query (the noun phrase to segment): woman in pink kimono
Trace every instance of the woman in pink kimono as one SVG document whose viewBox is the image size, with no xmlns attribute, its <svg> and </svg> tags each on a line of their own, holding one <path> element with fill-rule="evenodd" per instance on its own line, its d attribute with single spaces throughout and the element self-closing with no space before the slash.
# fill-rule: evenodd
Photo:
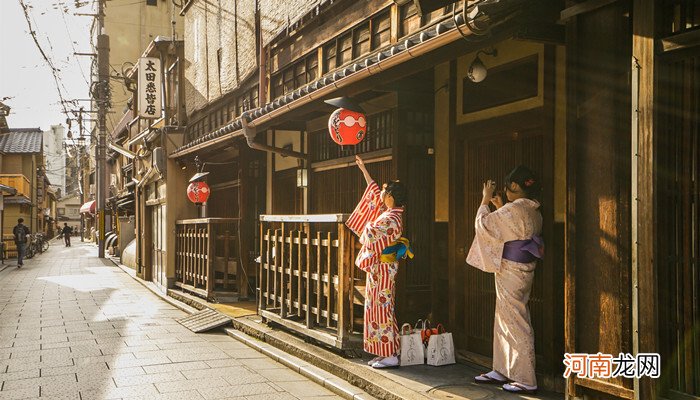
<svg viewBox="0 0 700 400">
<path fill-rule="evenodd" d="M 406 197 L 406 189 L 402 183 L 395 181 L 383 185 L 382 190 L 371 178 L 360 157 L 356 155 L 356 163 L 362 172 L 367 183 L 367 187 L 359 203 L 345 224 L 358 236 L 362 247 L 355 261 L 355 265 L 367 273 L 365 294 L 364 329 L 364 350 L 369 353 L 378 356 L 368 363 L 375 368 L 394 368 L 399 366 L 399 334 L 394 311 L 395 303 L 395 278 L 398 268 L 397 254 L 386 254 L 396 247 L 396 242 L 401 237 L 403 208 Z"/>
<path fill-rule="evenodd" d="M 543 256 L 543 243 L 539 235 L 542 228 L 542 219 L 537 198 L 541 190 L 541 184 L 528 167 L 518 166 L 507 176 L 505 189 L 508 201 L 505 205 L 500 196 L 494 196 L 495 183 L 491 181 L 484 183 L 482 202 L 477 212 L 475 224 L 475 237 L 466 261 L 472 266 L 495 275 L 496 297 L 493 350 L 493 371 L 474 378 L 477 383 L 502 384 L 505 391 L 526 394 L 536 393 L 534 335 L 528 307 L 537 259 Z M 494 203 L 496 211 L 490 212 L 488 203 Z"/>
</svg>

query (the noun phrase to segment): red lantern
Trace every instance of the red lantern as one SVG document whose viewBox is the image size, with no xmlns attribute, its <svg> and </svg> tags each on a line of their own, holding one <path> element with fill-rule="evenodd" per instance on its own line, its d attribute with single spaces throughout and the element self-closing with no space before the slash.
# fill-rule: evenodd
<svg viewBox="0 0 700 400">
<path fill-rule="evenodd" d="M 197 204 L 205 203 L 210 195 L 210 189 L 206 182 L 200 181 L 190 183 L 187 189 L 187 195 L 189 200 L 194 203 Z"/>
<path fill-rule="evenodd" d="M 340 145 L 355 145 L 362 141 L 366 132 L 366 118 L 364 114 L 343 108 L 339 108 L 331 114 L 328 124 L 329 129 L 329 133 L 333 141 Z"/>
</svg>

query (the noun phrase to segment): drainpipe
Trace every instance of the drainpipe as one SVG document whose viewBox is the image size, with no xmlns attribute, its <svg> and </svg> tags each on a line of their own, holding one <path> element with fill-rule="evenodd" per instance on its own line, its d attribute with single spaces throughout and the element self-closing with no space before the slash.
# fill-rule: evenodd
<svg viewBox="0 0 700 400">
<path fill-rule="evenodd" d="M 305 160 L 309 161 L 309 155 L 303 153 L 267 145 L 255 142 L 257 131 L 255 127 L 249 126 L 249 112 L 245 111 L 240 117 L 243 133 L 246 139 L 248 146 L 252 149 L 270 152 Z"/>
</svg>

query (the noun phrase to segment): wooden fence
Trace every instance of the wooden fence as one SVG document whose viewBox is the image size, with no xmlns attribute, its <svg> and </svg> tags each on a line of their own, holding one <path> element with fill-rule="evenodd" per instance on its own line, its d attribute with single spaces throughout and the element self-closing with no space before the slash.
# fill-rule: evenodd
<svg viewBox="0 0 700 400">
<path fill-rule="evenodd" d="M 317 215 L 260 215 L 261 256 L 259 266 L 259 312 L 263 317 L 328 345 L 343 349 L 357 348 L 361 338 L 362 313 L 355 310 L 355 306 L 363 304 L 364 288 L 364 274 L 354 266 L 356 239 L 352 232 L 343 225 L 349 214 L 321 214 Z"/>
<path fill-rule="evenodd" d="M 217 295 L 229 297 L 236 295 L 247 297 L 248 282 L 245 269 L 246 257 L 241 257 L 240 228 L 240 218 L 203 218 L 198 219 L 181 220 L 176 222 L 176 286 L 206 298 L 211 298 Z"/>
</svg>

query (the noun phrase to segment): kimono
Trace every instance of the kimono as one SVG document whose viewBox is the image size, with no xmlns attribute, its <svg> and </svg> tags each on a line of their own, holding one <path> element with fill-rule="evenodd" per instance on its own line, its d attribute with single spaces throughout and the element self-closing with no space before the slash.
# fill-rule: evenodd
<svg viewBox="0 0 700 400">
<path fill-rule="evenodd" d="M 386 258 L 382 261 L 382 251 L 399 239 L 402 232 L 402 218 L 403 208 L 396 208 L 386 209 L 381 200 L 380 195 L 381 191 L 378 185 L 373 180 L 368 185 L 359 203 L 347 221 L 345 225 L 357 235 L 362 246 L 355 260 L 356 266 L 367 273 L 365 292 L 363 346 L 366 352 L 383 357 L 390 357 L 399 354 L 399 334 L 395 314 L 395 277 L 398 270 L 398 261 L 386 262 Z"/>
<path fill-rule="evenodd" d="M 493 349 L 493 369 L 514 381 L 528 385 L 536 386 L 535 367 L 534 335 L 528 305 L 537 260 L 527 263 L 522 263 L 503 258 L 504 246 L 506 242 L 532 239 L 542 231 L 542 219 L 537 201 L 522 198 L 506 204 L 495 212 L 491 212 L 486 204 L 478 209 L 475 222 L 475 237 L 466 260 L 472 266 L 495 275 L 496 296 Z"/>
</svg>

